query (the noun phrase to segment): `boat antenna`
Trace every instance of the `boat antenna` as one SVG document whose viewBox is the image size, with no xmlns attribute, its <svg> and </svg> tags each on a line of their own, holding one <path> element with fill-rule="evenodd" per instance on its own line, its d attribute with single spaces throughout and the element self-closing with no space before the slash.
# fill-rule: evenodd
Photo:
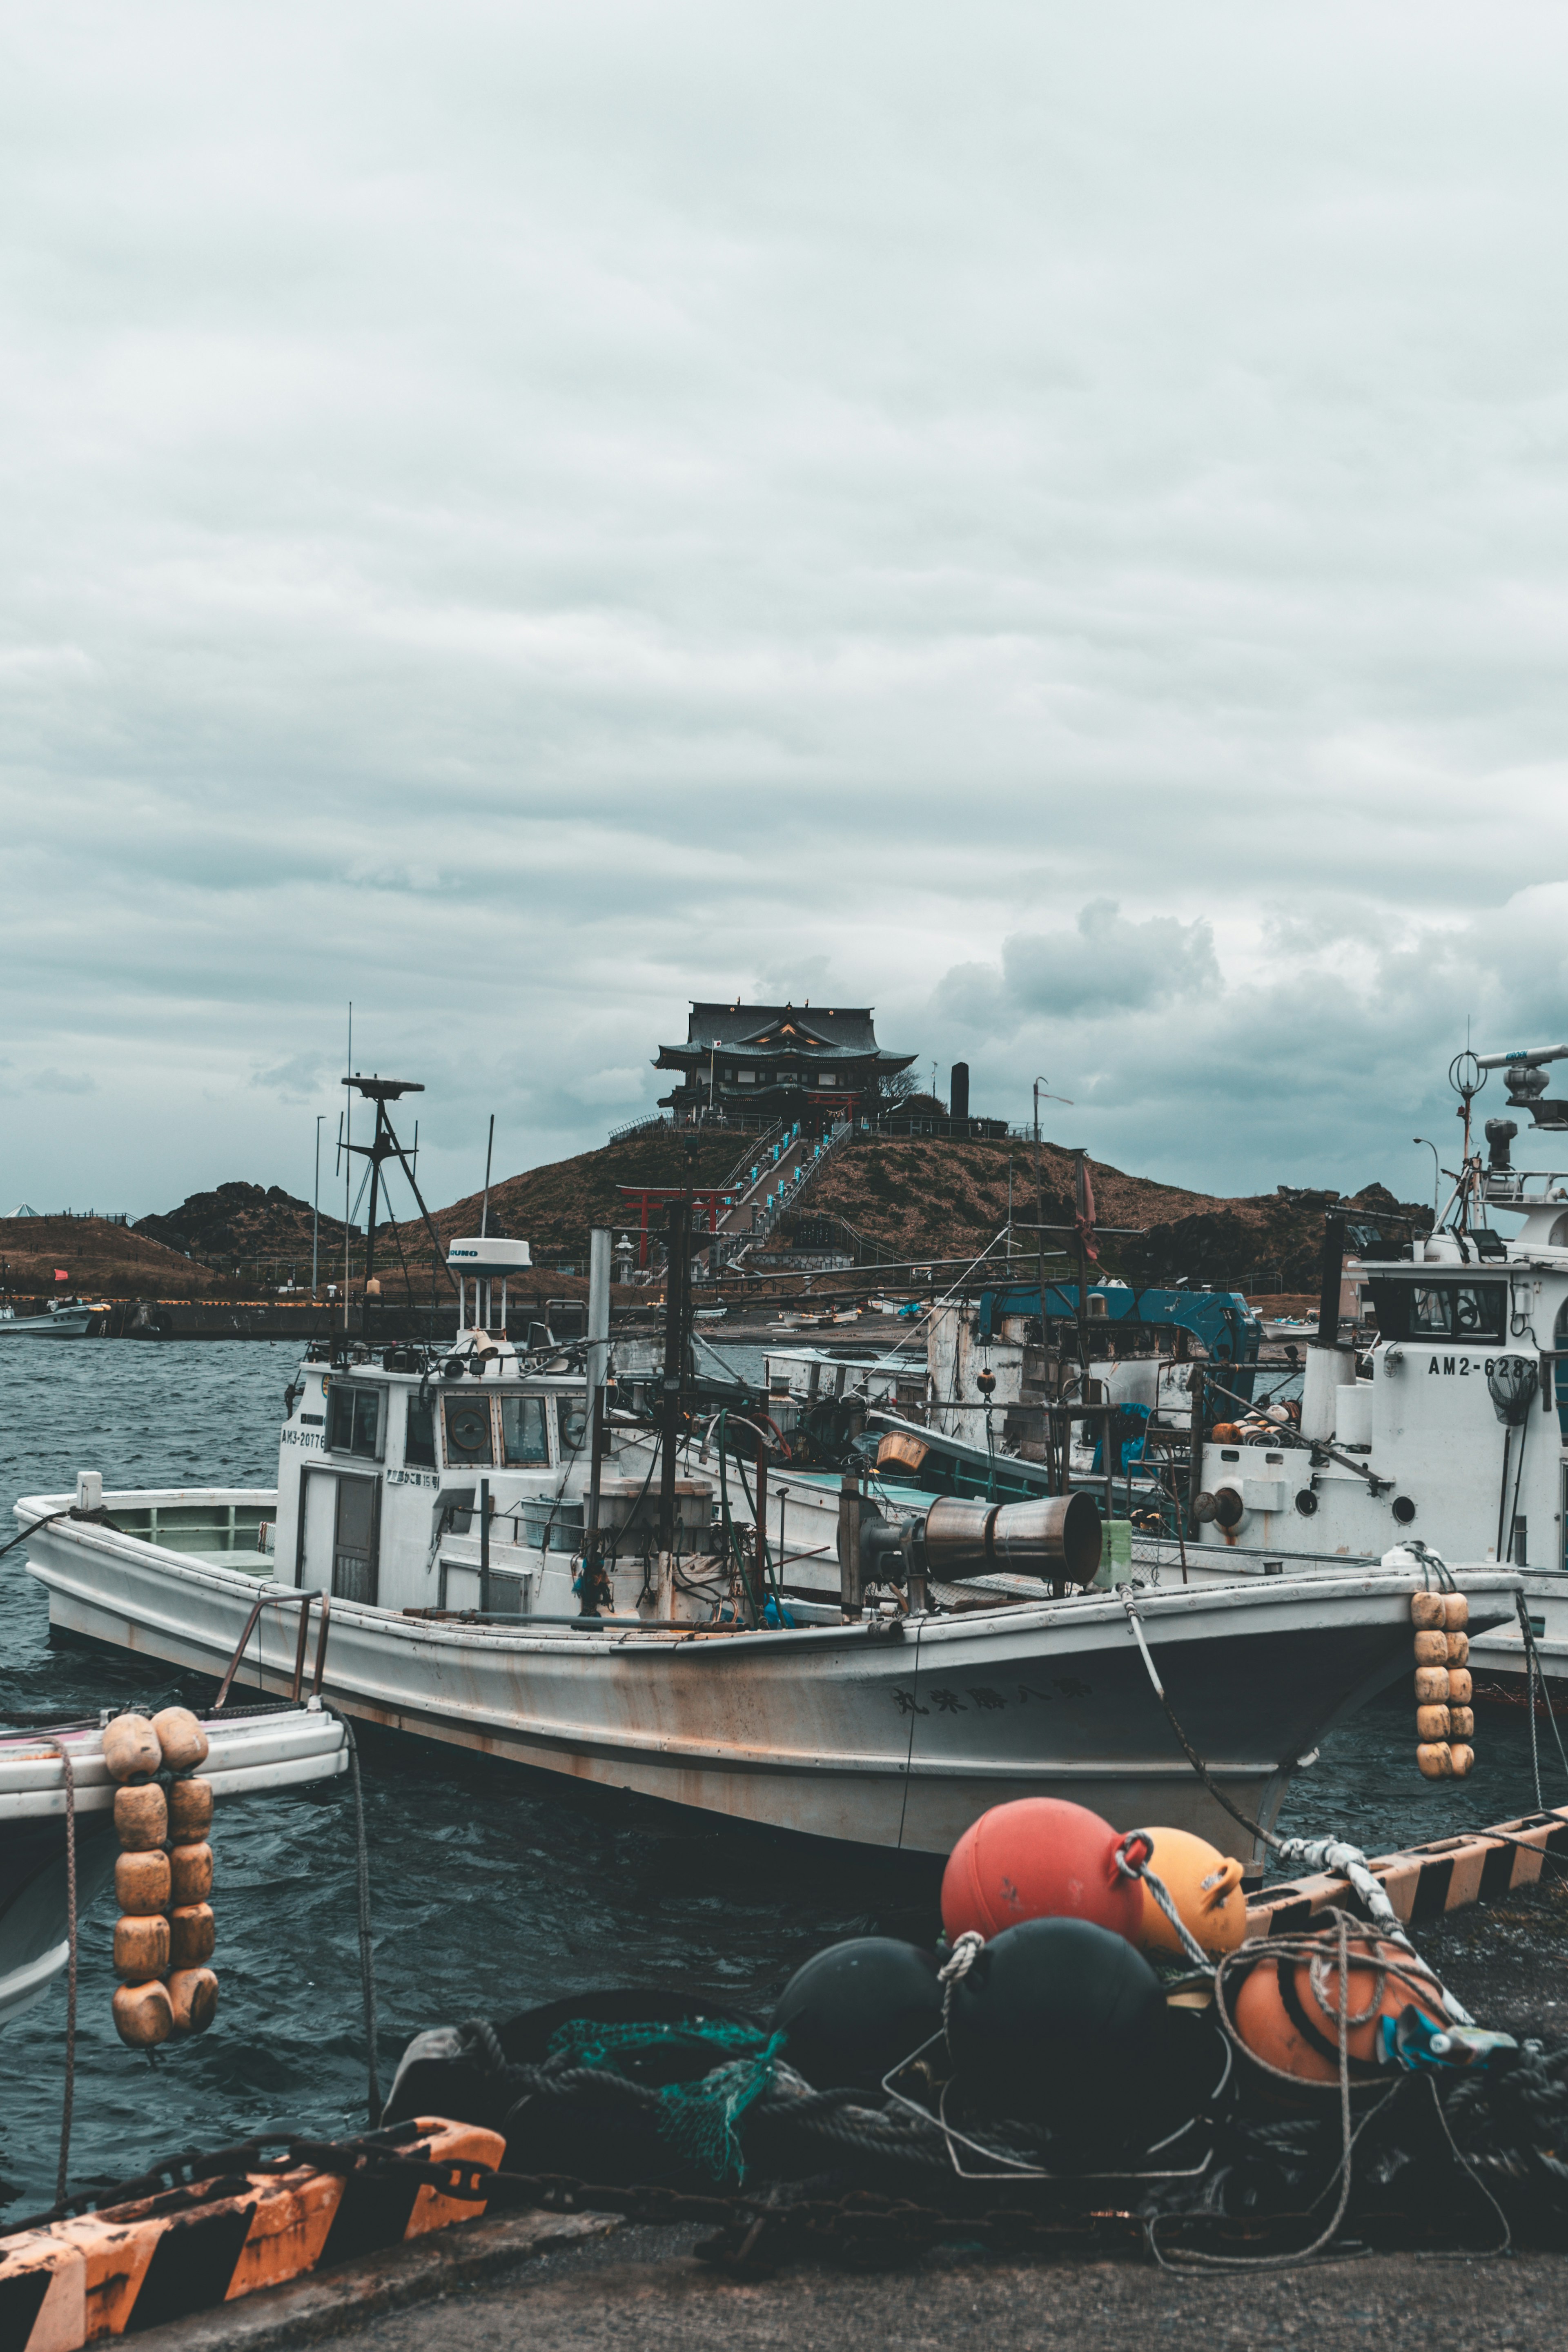
<svg viewBox="0 0 1568 2352">
<path fill-rule="evenodd" d="M 488 1234 L 488 1199 L 490 1182 L 495 1118 L 493 1112 L 489 1118 L 484 1184 L 481 1214 L 480 1237 L 485 1238 Z"/>
</svg>

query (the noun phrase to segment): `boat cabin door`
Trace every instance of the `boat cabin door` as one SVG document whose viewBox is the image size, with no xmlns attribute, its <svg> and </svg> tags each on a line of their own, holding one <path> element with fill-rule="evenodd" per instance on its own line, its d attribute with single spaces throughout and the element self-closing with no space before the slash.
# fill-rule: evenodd
<svg viewBox="0 0 1568 2352">
<path fill-rule="evenodd" d="M 340 1472 L 310 1465 L 302 1472 L 297 1584 L 305 1589 L 328 1591 L 331 1597 L 374 1605 L 377 1598 L 380 1481 L 375 1476 Z"/>
</svg>

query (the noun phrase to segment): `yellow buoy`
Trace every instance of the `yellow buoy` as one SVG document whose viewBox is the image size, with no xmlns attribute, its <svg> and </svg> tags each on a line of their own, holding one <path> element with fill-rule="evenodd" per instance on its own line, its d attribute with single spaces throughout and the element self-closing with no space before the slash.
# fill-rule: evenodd
<svg viewBox="0 0 1568 2352">
<path fill-rule="evenodd" d="M 147 1915 L 124 1915 L 117 1921 L 114 1932 L 112 1966 L 117 1976 L 137 1981 L 160 1974 L 169 1966 L 171 1937 L 168 1919 L 161 1913 Z"/>
<path fill-rule="evenodd" d="M 172 1902 L 178 1906 L 186 1906 L 205 1903 L 211 1893 L 213 1882 L 213 1855 L 210 1844 L 203 1843 L 173 1846 L 168 1858 L 172 1875 Z"/>
<path fill-rule="evenodd" d="M 1177 1829 L 1159 1828 L 1144 1832 L 1153 1846 L 1149 1867 L 1161 1878 L 1190 1935 L 1215 1958 L 1237 1948 L 1246 1937 L 1246 1900 L 1240 1890 L 1244 1865 L 1195 1835 Z M 1139 1939 L 1143 1948 L 1187 1959 L 1177 1933 L 1146 1887 Z"/>
<path fill-rule="evenodd" d="M 102 1750 L 105 1766 L 112 1781 L 122 1783 L 147 1780 L 162 1769 L 163 1756 L 157 1735 L 147 1718 L 132 1713 L 113 1717 L 102 1734 Z"/>
<path fill-rule="evenodd" d="M 168 1855 L 156 1849 L 122 1852 L 117 1859 L 115 1868 L 115 1895 L 122 1914 L 162 1914 L 167 1907 L 171 1894 L 171 1868 Z"/>
<path fill-rule="evenodd" d="M 167 1990 L 172 2010 L 174 2032 L 182 2035 L 194 2035 L 205 2032 L 216 2016 L 218 1996 L 218 1979 L 210 1968 L 203 1967 L 174 1971 L 167 1979 Z"/>
<path fill-rule="evenodd" d="M 198 1968 L 211 1959 L 216 1939 L 214 1916 L 210 1905 L 201 1902 L 177 1907 L 170 1913 L 170 1964 L 176 1971 Z"/>
<path fill-rule="evenodd" d="M 151 2047 L 165 2042 L 173 2028 L 173 2010 L 168 1990 L 160 1980 L 121 1985 L 114 1993 L 112 2003 L 113 2021 L 121 2040 L 132 2047 Z"/>
<path fill-rule="evenodd" d="M 163 1789 L 153 1782 L 136 1786 L 121 1786 L 116 1790 L 113 1810 L 114 1824 L 121 1847 L 129 1852 L 161 1846 L 167 1833 L 167 1804 Z"/>
<path fill-rule="evenodd" d="M 206 1759 L 209 1749 L 208 1738 L 192 1710 L 182 1706 L 169 1706 L 152 1718 L 152 1728 L 159 1742 L 163 1764 L 180 1774 L 193 1769 Z"/>
</svg>

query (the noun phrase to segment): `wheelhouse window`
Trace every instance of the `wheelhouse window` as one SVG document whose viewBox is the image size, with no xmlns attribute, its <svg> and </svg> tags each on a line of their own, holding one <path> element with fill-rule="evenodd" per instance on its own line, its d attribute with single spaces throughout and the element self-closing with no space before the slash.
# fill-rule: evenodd
<svg viewBox="0 0 1568 2352">
<path fill-rule="evenodd" d="M 490 1466 L 495 1462 L 489 1398 L 464 1392 L 446 1395 L 442 1400 L 447 1458 L 449 1465 Z"/>
<path fill-rule="evenodd" d="M 416 1393 L 407 1398 L 405 1443 L 405 1462 L 406 1466 L 436 1468 L 436 1443 L 433 1408 L 428 1398 L 422 1401 Z"/>
<path fill-rule="evenodd" d="M 384 1391 L 337 1382 L 329 1392 L 328 1448 L 379 1462 L 384 1453 L 384 1420 L 383 1408 Z"/>
<path fill-rule="evenodd" d="M 1374 1280 L 1369 1284 L 1383 1339 L 1476 1344 L 1502 1342 L 1507 1333 L 1508 1286 L 1505 1283 L 1448 1280 L 1415 1283 Z"/>
<path fill-rule="evenodd" d="M 507 1466 L 545 1466 L 549 1460 L 546 1402 L 542 1396 L 504 1396 L 500 1402 L 503 1459 Z"/>
</svg>

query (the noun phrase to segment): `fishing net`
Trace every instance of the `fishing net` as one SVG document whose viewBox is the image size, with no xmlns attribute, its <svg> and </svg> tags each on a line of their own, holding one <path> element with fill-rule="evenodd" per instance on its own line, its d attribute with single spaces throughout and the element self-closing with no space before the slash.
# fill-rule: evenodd
<svg viewBox="0 0 1568 2352">
<path fill-rule="evenodd" d="M 749 2108 L 771 2087 L 786 2036 L 719 2020 L 608 2024 L 580 2018 L 558 2027 L 549 2044 L 549 2058 L 584 2068 L 605 2067 L 646 2079 L 650 2071 L 679 2070 L 679 2079 L 666 2081 L 658 2090 L 658 2128 L 680 2156 L 718 2180 L 745 2180 L 745 2160 L 737 2127 Z M 721 2055 L 724 2063 L 693 2074 L 692 2062 Z"/>
</svg>

